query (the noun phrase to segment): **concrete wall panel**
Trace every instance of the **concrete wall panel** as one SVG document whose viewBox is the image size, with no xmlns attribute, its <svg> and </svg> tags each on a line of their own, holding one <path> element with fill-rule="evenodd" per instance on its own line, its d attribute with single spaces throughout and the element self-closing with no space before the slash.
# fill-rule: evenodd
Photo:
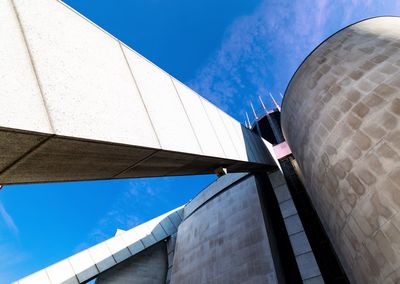
<svg viewBox="0 0 400 284">
<path fill-rule="evenodd" d="M 239 158 L 235 148 L 232 140 L 229 135 L 228 131 L 225 126 L 219 114 L 219 110 L 207 100 L 203 98 L 200 98 L 207 115 L 210 120 L 213 127 L 218 138 L 219 143 L 220 143 L 225 154 L 225 156 L 230 157 Z"/>
<path fill-rule="evenodd" d="M 53 265 L 46 270 L 46 272 L 51 282 L 52 283 L 79 284 L 78 279 L 75 277 L 71 277 L 69 276 L 74 275 L 74 272 L 71 265 L 68 260 L 63 260 Z"/>
<path fill-rule="evenodd" d="M 116 236 L 106 241 L 106 244 L 112 254 L 114 259 L 118 263 L 130 257 L 131 253 L 128 249 L 126 245 L 121 236 Z"/>
<path fill-rule="evenodd" d="M 133 165 L 154 152 L 153 150 L 147 149 L 139 149 L 118 145 L 97 143 L 97 142 L 82 141 L 55 137 L 50 139 L 37 148 L 31 153 L 0 174 L 0 179 L 11 180 L 15 183 L 23 182 L 27 180 L 31 182 L 38 182 L 43 181 L 44 177 L 51 177 L 52 181 L 84 180 L 103 179 L 105 178 L 109 179 Z M 44 137 L 24 135 L 20 134 L 17 138 L 27 137 L 22 143 L 20 139 L 15 145 L 29 145 Z M 15 159 L 16 154 L 21 152 L 14 153 L 12 150 L 8 155 Z M 24 150 L 25 148 L 18 148 L 18 150 Z M 15 133 L 10 137 L 16 137 Z M 8 160 L 2 159 L 3 163 Z M 0 137 L 5 136 L 0 133 Z"/>
<path fill-rule="evenodd" d="M 47 109 L 56 134 L 84 138 L 152 147 L 159 146 L 144 107 L 142 103 L 118 41 L 88 22 L 78 14 L 56 1 L 52 0 L 15 0 L 15 5 L 25 33 L 42 90 Z"/>
<path fill-rule="evenodd" d="M 27 278 L 25 278 L 19 281 L 20 284 L 35 284 L 39 283 L 44 284 L 52 284 L 47 274 L 44 270 L 42 270 L 31 275 Z"/>
<path fill-rule="evenodd" d="M 89 252 L 99 271 L 100 272 L 104 271 L 116 264 L 116 262 L 112 255 L 112 254 L 107 245 L 103 242 L 88 249 Z"/>
<path fill-rule="evenodd" d="M 187 115 L 176 90 L 172 82 L 171 76 L 138 54 L 123 45 L 123 49 L 129 64 L 150 117 L 161 144 L 162 149 L 169 150 L 179 149 L 183 152 L 192 152 L 197 154 L 201 154 L 200 146 L 195 136 L 194 131 L 190 123 Z"/>
<path fill-rule="evenodd" d="M 238 159 L 245 161 L 248 160 L 248 156 L 244 141 L 243 142 L 239 141 L 239 138 L 237 134 L 238 131 L 241 130 L 241 125 L 238 123 L 233 123 L 234 119 L 231 116 L 219 109 L 219 114 L 222 121 L 228 133 L 229 137 L 233 144 L 235 149 L 235 151 L 237 154 Z"/>
<path fill-rule="evenodd" d="M 114 267 L 100 276 L 96 280 L 96 284 L 105 284 L 109 283 L 116 284 L 124 284 L 128 283 L 143 284 L 164 284 L 166 279 L 167 269 L 167 250 L 165 241 L 148 248 L 124 262 Z"/>
<path fill-rule="evenodd" d="M 330 238 L 352 283 L 391 283 L 400 281 L 399 275 L 400 261 L 398 248 L 400 243 L 400 227 L 396 217 L 400 209 L 399 195 L 400 191 L 400 29 L 400 18 L 390 17 L 382 17 L 364 21 L 346 28 L 328 39 L 311 54 L 300 67 L 289 84 L 282 107 L 282 123 L 284 134 L 300 166 L 308 192 Z"/>
<path fill-rule="evenodd" d="M 73 270 L 76 274 L 76 276 L 80 282 L 86 281 L 86 280 L 90 279 L 99 273 L 99 271 L 88 250 L 86 250 L 73 256 L 69 259 L 69 261 L 73 269 Z"/>
<path fill-rule="evenodd" d="M 180 226 L 178 231 L 171 277 L 171 283 L 277 283 L 276 275 L 257 190 L 255 178 L 250 176 L 239 182 L 224 192 L 224 187 L 240 179 L 241 175 L 223 176 L 223 181 L 217 182 L 221 187 L 212 186 L 207 188 L 192 201 L 198 204 L 195 200 L 199 198 L 203 203 L 201 207 L 195 206 L 187 207 L 189 211 L 185 213 L 185 219 Z M 220 193 L 214 196 L 207 191 Z"/>
<path fill-rule="evenodd" d="M 0 2 L 0 16 L 2 24 L 0 26 L 0 33 L 1 37 L 0 44 L 0 106 L 2 106 L 0 113 L 0 125 L 3 127 L 30 130 L 47 133 L 53 132 L 45 109 L 41 92 L 37 83 L 35 74 L 31 64 L 31 58 L 25 44 L 25 40 L 11 1 L 7 0 Z"/>
<path fill-rule="evenodd" d="M 5 170 L 11 166 L 16 161 L 36 147 L 45 141 L 49 137 L 46 135 L 42 135 L 20 132 L 5 130 L 0 131 L 0 151 L 1 149 L 0 170 L 1 172 Z"/>
<path fill-rule="evenodd" d="M 180 82 L 174 79 L 173 81 L 176 88 L 183 104 L 189 117 L 191 123 L 201 146 L 204 155 L 214 156 L 219 157 L 225 157 L 222 147 L 219 142 L 216 134 L 206 113 L 204 108 L 201 104 L 199 95 L 189 88 Z"/>
</svg>

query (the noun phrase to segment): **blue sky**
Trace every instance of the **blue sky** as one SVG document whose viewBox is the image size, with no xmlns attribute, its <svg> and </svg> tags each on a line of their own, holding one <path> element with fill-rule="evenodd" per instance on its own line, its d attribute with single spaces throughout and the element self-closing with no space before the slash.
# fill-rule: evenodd
<svg viewBox="0 0 400 284">
<path fill-rule="evenodd" d="M 330 34 L 351 23 L 370 16 L 400 14 L 400 1 L 388 0 L 245 0 L 204 0 L 200 1 L 174 0 L 165 1 L 157 0 L 96 0 L 66 0 L 65 2 L 216 104 L 243 122 L 244 111 L 249 111 L 249 101 L 256 102 L 258 95 L 262 96 L 267 104 L 273 106 L 266 96 L 266 91 L 271 91 L 278 101 L 292 75 L 305 56 Z M 112 236 L 117 228 L 128 229 L 186 202 L 213 180 L 214 176 L 139 179 L 38 185 L 9 186 L 0 192 L 0 283 L 9 283 Z"/>
</svg>

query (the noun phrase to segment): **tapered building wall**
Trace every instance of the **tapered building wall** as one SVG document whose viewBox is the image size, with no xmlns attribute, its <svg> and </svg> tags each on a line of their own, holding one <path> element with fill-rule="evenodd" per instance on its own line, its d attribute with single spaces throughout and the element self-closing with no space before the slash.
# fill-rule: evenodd
<svg viewBox="0 0 400 284">
<path fill-rule="evenodd" d="M 348 27 L 332 36 L 322 44 L 305 60 L 292 79 L 286 92 L 282 110 L 282 123 L 284 134 L 302 170 L 308 192 L 328 234 L 351 281 L 355 283 L 397 283 L 400 279 L 400 183 L 400 18 L 392 17 L 381 17 L 367 20 Z"/>
<path fill-rule="evenodd" d="M 228 175 L 218 180 L 193 199 L 184 209 L 184 219 L 178 230 L 170 283 L 277 283 L 277 278 L 274 261 L 269 242 L 257 189 L 255 176 L 237 175 Z"/>
</svg>

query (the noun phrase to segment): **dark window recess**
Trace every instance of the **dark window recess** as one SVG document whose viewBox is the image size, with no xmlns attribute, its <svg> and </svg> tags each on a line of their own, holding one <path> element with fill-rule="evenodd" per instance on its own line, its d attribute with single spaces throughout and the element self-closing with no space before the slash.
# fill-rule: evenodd
<svg viewBox="0 0 400 284">
<path fill-rule="evenodd" d="M 265 115 L 257 121 L 256 122 L 252 129 L 253 133 L 254 132 L 265 139 L 272 144 L 275 145 L 283 142 L 284 140 L 282 132 L 280 125 L 280 111 L 276 111 Z"/>
<path fill-rule="evenodd" d="M 302 223 L 306 234 L 311 246 L 325 283 L 349 283 L 346 275 L 343 269 L 327 235 L 303 185 L 296 173 L 292 163 L 294 159 L 293 156 L 289 156 L 279 161 L 283 171 L 290 192 Z"/>
<path fill-rule="evenodd" d="M 272 186 L 269 181 L 268 174 L 263 173 L 256 174 L 258 192 L 262 208 L 272 254 L 278 278 L 278 283 L 286 283 L 291 284 L 302 283 L 301 277 L 288 235 L 280 209 L 274 192 Z"/>
</svg>

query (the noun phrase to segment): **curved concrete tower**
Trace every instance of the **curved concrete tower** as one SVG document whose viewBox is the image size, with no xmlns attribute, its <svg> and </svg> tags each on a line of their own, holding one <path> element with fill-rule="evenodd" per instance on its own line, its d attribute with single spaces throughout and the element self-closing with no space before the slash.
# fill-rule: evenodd
<svg viewBox="0 0 400 284">
<path fill-rule="evenodd" d="M 394 283 L 400 279 L 400 192 L 400 18 L 392 17 L 380 17 L 363 21 L 343 29 L 325 41 L 307 58 L 294 75 L 287 89 L 282 109 L 282 123 L 284 134 L 301 168 L 309 195 L 351 281 L 355 283 Z"/>
</svg>

